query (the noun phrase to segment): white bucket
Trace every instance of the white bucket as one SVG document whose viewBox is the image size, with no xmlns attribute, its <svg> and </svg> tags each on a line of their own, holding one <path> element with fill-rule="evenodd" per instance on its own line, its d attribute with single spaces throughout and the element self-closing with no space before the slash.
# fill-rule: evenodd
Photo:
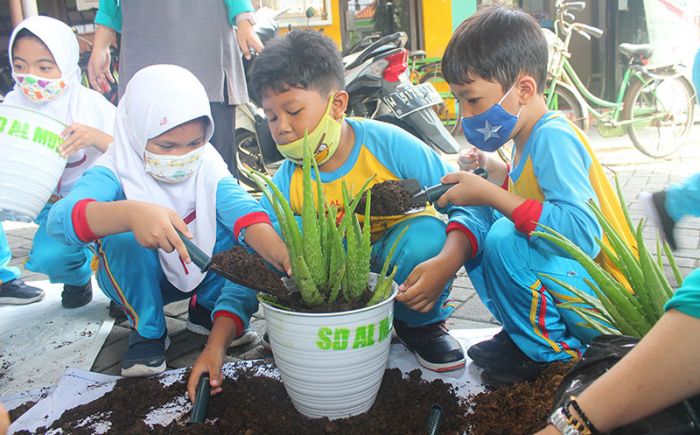
<svg viewBox="0 0 700 435">
<path fill-rule="evenodd" d="M 49 199 L 57 185 L 66 165 L 66 159 L 60 156 L 58 149 L 63 141 L 60 136 L 66 125 L 60 121 L 35 111 L 5 104 L 0 104 L 0 221 L 7 220 L 33 221 Z"/>
<path fill-rule="evenodd" d="M 392 293 L 388 299 L 376 305 L 346 312 L 328 313 L 305 313 L 285 311 L 263 302 L 267 330 L 274 358 L 285 387 L 296 409 L 304 415 L 313 418 L 327 417 L 331 419 L 343 418 L 363 413 L 370 409 L 376 399 L 386 367 L 390 350 L 394 300 L 399 286 L 392 282 Z M 376 284 L 377 274 L 371 274 L 369 282 L 372 291 Z"/>
</svg>

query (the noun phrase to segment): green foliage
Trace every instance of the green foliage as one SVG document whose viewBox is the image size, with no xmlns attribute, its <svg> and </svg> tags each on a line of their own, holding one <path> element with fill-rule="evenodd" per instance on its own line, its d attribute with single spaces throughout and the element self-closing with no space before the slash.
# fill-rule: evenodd
<svg viewBox="0 0 700 435">
<path fill-rule="evenodd" d="M 292 278 L 306 306 L 314 306 L 334 302 L 340 294 L 348 303 L 361 299 L 368 290 L 371 254 L 370 211 L 371 196 L 368 186 L 374 177 L 367 180 L 355 195 L 351 196 L 347 187 L 343 183 L 343 193 L 345 205 L 344 215 L 340 223 L 336 221 L 337 208 L 329 204 L 324 195 L 318 167 L 305 138 L 303 167 L 303 200 L 301 218 L 301 231 L 288 201 L 268 176 L 253 170 L 248 171 L 247 176 L 257 184 L 272 205 L 280 226 L 283 238 L 288 248 L 292 270 Z M 391 257 L 402 234 L 393 245 L 379 278 L 374 292 L 367 305 L 373 305 L 387 299 L 391 293 L 391 283 L 396 272 L 396 267 L 388 274 Z M 366 191 L 367 199 L 364 214 L 364 224 L 360 225 L 355 209 Z M 316 182 L 310 177 L 313 170 Z"/>
<path fill-rule="evenodd" d="M 644 223 L 642 219 L 634 229 L 616 177 L 615 181 L 618 195 L 628 227 L 635 236 L 637 247 L 636 253 L 605 218 L 599 207 L 593 201 L 589 202 L 589 206 L 598 219 L 612 248 L 612 250 L 600 240 L 596 240 L 603 251 L 622 273 L 631 287 L 631 292 L 619 281 L 571 241 L 551 228 L 540 225 L 545 231 L 532 232 L 532 237 L 541 237 L 554 244 L 580 263 L 588 272 L 593 280 L 583 279 L 596 296 L 592 296 L 553 277 L 543 274 L 575 295 L 576 300 L 557 304 L 560 308 L 573 310 L 582 318 L 586 326 L 606 334 L 613 333 L 641 337 L 654 325 L 663 314 L 663 306 L 672 294 L 672 287 L 663 272 L 660 244 L 657 237 L 657 258 L 652 257 L 642 238 Z M 664 244 L 664 253 L 674 273 L 675 280 L 680 283 L 681 277 L 670 249 Z"/>
</svg>

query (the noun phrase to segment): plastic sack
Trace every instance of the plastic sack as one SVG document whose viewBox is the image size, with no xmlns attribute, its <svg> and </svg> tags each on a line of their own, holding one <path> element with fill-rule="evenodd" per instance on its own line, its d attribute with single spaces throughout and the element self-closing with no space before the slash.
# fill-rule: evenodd
<svg viewBox="0 0 700 435">
<path fill-rule="evenodd" d="M 555 394 L 554 404 L 552 410 L 562 406 L 568 397 L 572 395 L 577 396 L 586 388 L 615 364 L 631 350 L 637 343 L 639 339 L 627 336 L 609 335 L 602 335 L 592 340 L 581 359 L 562 380 Z M 700 434 L 700 394 L 638 421 L 616 429 L 610 433 L 614 435 L 640 435 L 644 434 L 665 435 Z"/>
</svg>

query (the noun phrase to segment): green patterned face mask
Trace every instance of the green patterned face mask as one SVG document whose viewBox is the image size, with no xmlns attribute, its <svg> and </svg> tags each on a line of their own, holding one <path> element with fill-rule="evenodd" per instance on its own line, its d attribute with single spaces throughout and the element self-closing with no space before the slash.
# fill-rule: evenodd
<svg viewBox="0 0 700 435">
<path fill-rule="evenodd" d="M 342 126 L 344 116 L 338 121 L 334 119 L 330 114 L 331 105 L 334 95 L 331 95 L 325 112 L 318 124 L 312 131 L 307 133 L 307 139 L 314 148 L 313 154 L 319 166 L 330 160 L 337 150 L 340 141 Z M 303 151 L 304 137 L 284 145 L 277 144 L 277 148 L 284 157 L 300 165 L 303 163 Z"/>
</svg>

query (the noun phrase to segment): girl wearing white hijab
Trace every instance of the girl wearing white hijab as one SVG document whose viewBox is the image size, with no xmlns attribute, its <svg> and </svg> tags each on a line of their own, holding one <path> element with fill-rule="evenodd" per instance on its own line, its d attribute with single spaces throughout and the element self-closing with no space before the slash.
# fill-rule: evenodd
<svg viewBox="0 0 700 435">
<path fill-rule="evenodd" d="M 134 329 L 129 337 L 129 346 L 122 362 L 122 376 L 147 376 L 164 371 L 167 335 L 163 306 L 172 301 L 189 297 L 196 291 L 196 304 L 191 304 L 188 329 L 201 333 L 211 333 L 207 346 L 197 362 L 212 374 L 221 370 L 226 344 L 246 331 L 250 317 L 257 309 L 257 299 L 253 291 L 225 280 L 216 274 L 203 274 L 192 263 L 175 229 L 181 232 L 209 255 L 245 242 L 281 271 L 290 271 L 286 247 L 271 225 L 268 216 L 256 201 L 232 177 L 221 157 L 208 142 L 214 127 L 205 89 L 193 74 L 181 67 L 170 65 L 154 65 L 138 71 L 129 83 L 117 109 L 114 144 L 78 182 L 68 196 L 55 205 L 49 216 L 49 234 L 68 243 L 93 247 L 100 261 L 97 276 L 100 286 L 109 297 L 123 306 Z M 198 312 L 208 314 L 202 318 L 192 317 Z"/>
<path fill-rule="evenodd" d="M 7 94 L 4 103 L 34 110 L 62 121 L 69 126 L 62 133 L 64 141 L 59 151 L 69 160 L 52 199 L 37 217 L 39 228 L 34 238 L 32 250 L 25 266 L 28 270 L 48 275 L 52 282 L 63 283 L 62 303 L 65 308 L 74 308 L 87 304 L 92 298 L 91 280 L 92 271 L 90 266 L 92 254 L 88 249 L 62 244 L 49 237 L 44 229 L 49 210 L 55 201 L 68 193 L 75 182 L 107 149 L 111 141 L 116 108 L 100 94 L 81 85 L 80 81 L 79 56 L 79 44 L 72 30 L 60 20 L 42 16 L 27 18 L 15 28 L 10 38 L 9 49 L 15 83 L 14 90 Z"/>
</svg>

